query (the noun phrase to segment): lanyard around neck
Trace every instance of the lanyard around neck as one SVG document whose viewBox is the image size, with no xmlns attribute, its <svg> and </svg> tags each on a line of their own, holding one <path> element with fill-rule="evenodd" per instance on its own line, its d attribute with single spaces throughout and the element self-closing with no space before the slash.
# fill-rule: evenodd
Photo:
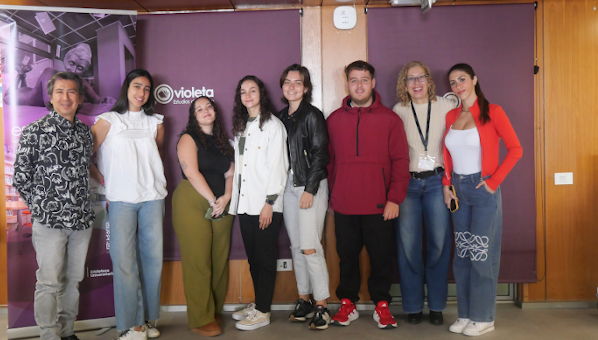
<svg viewBox="0 0 598 340">
<path fill-rule="evenodd" d="M 429 101 L 428 104 L 427 123 L 426 130 L 426 134 L 425 138 L 424 138 L 415 109 L 414 108 L 413 102 L 411 102 L 412 114 L 413 112 L 414 119 L 419 132 L 422 143 L 425 148 L 426 153 L 427 151 L 427 147 L 429 139 L 430 115 L 431 117 L 431 101 Z"/>
</svg>

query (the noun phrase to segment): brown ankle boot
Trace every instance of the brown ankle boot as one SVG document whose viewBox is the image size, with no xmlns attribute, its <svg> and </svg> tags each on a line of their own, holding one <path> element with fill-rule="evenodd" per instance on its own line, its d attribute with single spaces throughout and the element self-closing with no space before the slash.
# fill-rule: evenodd
<svg viewBox="0 0 598 340">
<path fill-rule="evenodd" d="M 221 315 L 219 314 L 215 314 L 215 322 L 219 325 L 221 325 Z"/>
<path fill-rule="evenodd" d="M 190 330 L 197 333 L 201 335 L 210 337 L 220 335 L 222 331 L 220 327 L 216 322 L 212 322 L 208 324 L 198 328 L 194 328 Z"/>
</svg>

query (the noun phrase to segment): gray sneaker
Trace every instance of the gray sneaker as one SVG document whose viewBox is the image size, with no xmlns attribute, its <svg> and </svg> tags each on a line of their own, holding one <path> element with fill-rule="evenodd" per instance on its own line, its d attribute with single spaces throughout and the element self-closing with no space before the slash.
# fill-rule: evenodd
<svg viewBox="0 0 598 340">
<path fill-rule="evenodd" d="M 244 319 L 254 310 L 255 310 L 255 303 L 251 303 L 245 308 L 233 313 L 232 316 L 234 320 L 240 321 Z"/>
</svg>

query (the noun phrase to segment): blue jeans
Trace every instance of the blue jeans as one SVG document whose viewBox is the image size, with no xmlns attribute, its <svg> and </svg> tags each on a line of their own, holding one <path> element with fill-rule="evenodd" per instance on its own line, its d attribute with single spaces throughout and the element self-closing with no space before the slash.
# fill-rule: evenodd
<svg viewBox="0 0 598 340">
<path fill-rule="evenodd" d="M 451 239 L 450 218 L 450 213 L 444 202 L 442 179 L 444 171 L 434 176 L 422 179 L 410 179 L 406 198 L 400 206 L 399 217 L 394 222 L 396 232 L 400 280 L 403 308 L 405 313 L 418 313 L 423 310 L 425 297 L 424 284 L 428 287 L 428 308 L 433 311 L 442 311 L 446 306 L 448 290 L 448 272 L 450 260 Z M 423 247 L 423 235 L 424 223 L 426 236 L 426 259 L 424 264 Z"/>
<path fill-rule="evenodd" d="M 500 186 L 493 195 L 483 186 L 476 189 L 482 178 L 480 173 L 468 175 L 453 174 L 452 183 L 454 185 L 459 202 L 459 208 L 453 215 L 455 242 L 455 254 L 453 264 L 453 269 L 457 286 L 458 318 L 468 318 L 476 322 L 490 322 L 495 320 L 495 305 L 497 284 L 500 262 L 502 227 L 502 203 Z"/>
<path fill-rule="evenodd" d="M 117 331 L 123 331 L 135 326 L 143 325 L 146 320 L 157 320 L 159 316 L 163 249 L 163 233 L 164 199 L 138 203 L 110 202 L 109 211 L 110 235 L 110 254 L 113 265 L 114 301 L 117 327 Z"/>
</svg>

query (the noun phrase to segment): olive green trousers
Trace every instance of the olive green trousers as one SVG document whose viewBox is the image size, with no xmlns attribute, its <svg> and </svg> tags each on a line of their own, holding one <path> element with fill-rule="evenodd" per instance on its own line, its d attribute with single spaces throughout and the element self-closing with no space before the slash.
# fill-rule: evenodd
<svg viewBox="0 0 598 340">
<path fill-rule="evenodd" d="M 228 285 L 228 260 L 233 216 L 229 215 L 224 217 L 219 221 L 206 219 L 205 214 L 209 207 L 208 201 L 197 192 L 188 180 L 183 179 L 177 187 L 173 195 L 172 206 L 173 225 L 178 239 L 182 263 L 184 290 L 187 302 L 188 328 L 198 328 L 215 321 L 215 314 L 221 314 Z"/>
</svg>

